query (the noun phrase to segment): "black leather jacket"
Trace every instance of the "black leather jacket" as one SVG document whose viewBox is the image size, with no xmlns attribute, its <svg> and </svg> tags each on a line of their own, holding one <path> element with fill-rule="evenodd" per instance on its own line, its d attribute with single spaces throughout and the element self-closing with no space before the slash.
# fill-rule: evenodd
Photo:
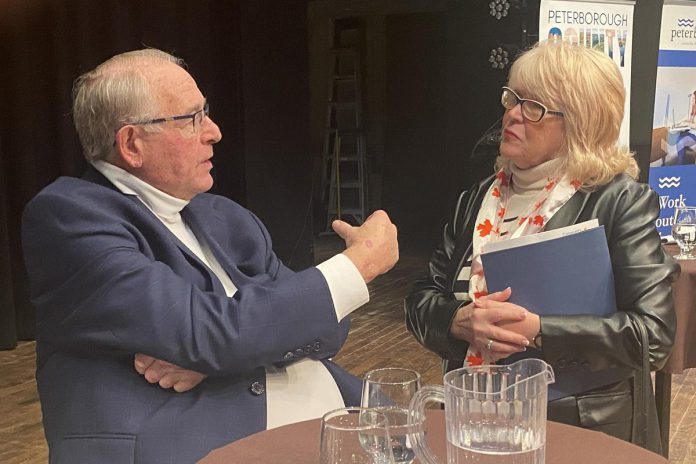
<svg viewBox="0 0 696 464">
<path fill-rule="evenodd" d="M 545 316 L 541 318 L 543 338 L 543 357 L 553 368 L 557 377 L 567 372 L 586 371 L 589 376 L 594 371 L 615 368 L 630 368 L 629 380 L 549 403 L 549 418 L 608 432 L 658 452 L 660 448 L 654 398 L 651 387 L 643 383 L 648 411 L 641 410 L 635 398 L 642 385 L 640 379 L 645 379 L 641 346 L 641 324 L 647 329 L 648 348 L 644 355 L 652 370 L 660 369 L 666 361 L 673 343 L 676 321 L 671 294 L 671 282 L 680 268 L 663 250 L 653 222 L 659 215 L 658 197 L 647 185 L 638 183 L 626 175 L 619 175 L 609 183 L 591 192 L 579 191 L 550 219 L 545 229 L 550 230 L 596 218 L 605 227 L 615 280 L 617 313 L 607 318 L 586 315 L 570 316 Z M 476 217 L 484 195 L 493 180 L 491 176 L 460 196 L 452 218 L 445 227 L 442 240 L 432 255 L 427 278 L 418 281 L 405 301 L 406 324 L 419 342 L 443 358 L 446 370 L 459 367 L 468 347 L 468 343 L 451 337 L 448 332 L 457 308 L 468 302 L 455 299 L 453 286 L 464 261 L 470 254 Z M 564 420 L 566 414 L 555 411 L 567 408 L 570 401 L 577 409 L 577 418 Z M 642 425 L 633 420 L 637 411 L 646 419 Z"/>
</svg>

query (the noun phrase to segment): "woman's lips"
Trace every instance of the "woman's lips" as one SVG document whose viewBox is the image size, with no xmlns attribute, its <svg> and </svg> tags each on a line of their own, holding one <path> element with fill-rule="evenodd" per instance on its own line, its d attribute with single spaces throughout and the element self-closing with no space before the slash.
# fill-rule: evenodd
<svg viewBox="0 0 696 464">
<path fill-rule="evenodd" d="M 521 140 L 521 138 L 509 129 L 505 129 L 503 133 L 503 138 L 506 139 L 515 138 L 513 139 Z"/>
</svg>

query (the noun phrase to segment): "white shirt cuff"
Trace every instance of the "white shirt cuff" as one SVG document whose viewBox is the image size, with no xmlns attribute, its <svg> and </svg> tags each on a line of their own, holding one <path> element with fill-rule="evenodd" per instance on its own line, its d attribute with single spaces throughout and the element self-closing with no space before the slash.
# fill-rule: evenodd
<svg viewBox="0 0 696 464">
<path fill-rule="evenodd" d="M 340 253 L 316 266 L 323 275 L 327 282 L 337 316 L 339 322 L 353 311 L 369 301 L 369 292 L 364 280 L 356 267 L 349 258 Z"/>
</svg>

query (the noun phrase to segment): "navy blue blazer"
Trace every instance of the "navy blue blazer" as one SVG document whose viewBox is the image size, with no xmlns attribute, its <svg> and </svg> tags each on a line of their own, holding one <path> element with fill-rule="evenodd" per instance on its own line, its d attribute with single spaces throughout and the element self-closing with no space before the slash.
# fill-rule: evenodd
<svg viewBox="0 0 696 464">
<path fill-rule="evenodd" d="M 134 196 L 123 194 L 91 167 L 82 179 L 62 177 L 44 189 L 25 207 L 22 238 L 32 297 L 37 313 L 37 381 L 51 463 L 192 463 L 211 450 L 266 428 L 265 365 L 285 363 L 307 356 L 321 360 L 334 377 L 347 404 L 359 404 L 360 381 L 329 361 L 346 339 L 349 321 L 338 322 L 326 281 L 316 267 L 295 273 L 284 266 L 273 252 L 268 231 L 252 213 L 229 199 L 211 194 L 198 194 L 181 213 L 197 237 L 204 239 L 239 290 L 228 299 L 219 280 Z M 142 353 L 209 375 L 199 386 L 182 394 L 150 384 L 132 368 L 134 353 Z"/>
</svg>

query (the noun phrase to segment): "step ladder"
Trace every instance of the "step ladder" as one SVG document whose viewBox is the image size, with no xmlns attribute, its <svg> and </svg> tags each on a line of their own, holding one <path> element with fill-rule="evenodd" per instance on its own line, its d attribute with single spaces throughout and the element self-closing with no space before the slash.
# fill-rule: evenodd
<svg viewBox="0 0 696 464">
<path fill-rule="evenodd" d="M 325 233 L 332 233 L 331 224 L 334 219 L 341 219 L 356 225 L 362 224 L 366 217 L 367 191 L 367 182 L 365 169 L 366 151 L 365 135 L 363 130 L 362 111 L 360 45 L 361 27 L 355 21 L 336 20 L 333 45 L 330 51 L 329 82 L 325 130 L 322 154 L 322 200 L 327 212 Z"/>
</svg>

